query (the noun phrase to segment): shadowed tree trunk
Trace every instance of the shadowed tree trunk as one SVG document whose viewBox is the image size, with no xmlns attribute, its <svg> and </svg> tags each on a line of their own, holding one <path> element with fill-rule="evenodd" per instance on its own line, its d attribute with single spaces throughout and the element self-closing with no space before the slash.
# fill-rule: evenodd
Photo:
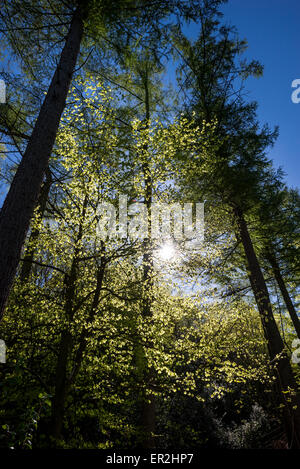
<svg viewBox="0 0 300 469">
<path fill-rule="evenodd" d="M 72 263 L 70 274 L 67 274 L 65 278 L 66 295 L 65 304 L 65 315 L 68 323 L 61 333 L 61 336 L 57 361 L 55 377 L 55 390 L 52 402 L 51 411 L 52 411 L 51 424 L 51 435 L 54 439 L 55 443 L 60 440 L 62 430 L 65 405 L 67 382 L 67 368 L 73 340 L 70 330 L 70 326 L 73 316 L 73 311 L 75 292 L 76 287 L 78 260 L 75 253 Z"/>
<path fill-rule="evenodd" d="M 70 351 L 72 347 L 72 336 L 69 330 L 66 329 L 62 332 L 59 351 L 57 362 L 56 371 L 55 392 L 51 408 L 52 413 L 51 418 L 51 436 L 53 437 L 55 445 L 61 439 L 61 435 L 63 426 L 64 410 L 65 410 L 66 388 L 67 368 L 69 357 Z"/>
<path fill-rule="evenodd" d="M 84 330 L 80 337 L 79 343 L 74 359 L 74 364 L 72 370 L 68 379 L 68 386 L 70 386 L 74 381 L 80 369 L 84 355 L 87 345 L 87 339 L 92 334 L 88 330 Z M 103 283 L 106 264 L 105 256 L 103 255 L 101 258 L 101 263 L 97 271 L 97 280 L 96 287 L 88 319 L 88 324 L 92 323 L 95 317 L 100 299 L 101 292 Z"/>
<path fill-rule="evenodd" d="M 290 363 L 289 359 L 286 353 L 283 342 L 274 317 L 266 284 L 257 258 L 243 213 L 239 207 L 234 207 L 234 213 L 238 228 L 238 234 L 243 246 L 246 258 L 252 288 L 260 315 L 266 340 L 267 340 L 268 348 L 271 362 L 275 367 L 277 378 L 278 386 L 281 392 L 281 397 L 285 407 L 284 418 L 290 446 L 294 448 L 300 448 L 300 396 Z"/>
<path fill-rule="evenodd" d="M 87 329 L 82 332 L 77 350 L 75 354 L 73 367 L 68 377 L 67 371 L 73 344 L 73 338 L 68 328 L 62 332 L 56 370 L 55 394 L 52 403 L 52 415 L 51 434 L 56 444 L 61 438 L 65 411 L 65 404 L 68 393 L 78 374 L 81 366 L 87 344 L 87 340 L 90 334 Z M 75 284 L 77 276 L 77 271 L 78 261 L 74 259 L 70 275 L 67 279 L 66 306 L 66 314 L 72 319 L 74 312 Z M 106 263 L 103 255 L 101 264 L 98 269 L 97 274 L 97 280 L 96 287 L 88 319 L 88 323 L 92 322 L 95 316 L 100 299 Z"/>
<path fill-rule="evenodd" d="M 149 368 L 148 360 L 145 351 L 145 344 L 142 344 L 138 331 L 136 334 L 136 342 L 134 350 L 134 360 L 136 372 L 136 380 L 139 385 L 139 395 L 137 399 L 138 409 L 138 420 L 139 432 L 137 440 L 138 446 L 145 448 L 155 448 L 155 398 L 151 390 L 155 377 L 154 370 Z M 143 250 L 142 263 L 143 275 L 141 301 L 141 315 L 145 322 L 151 320 L 152 314 L 153 292 L 153 259 L 151 239 L 151 209 L 153 185 L 149 164 L 146 157 L 142 164 L 143 179 L 144 185 L 144 203 L 147 209 L 148 232 L 143 242 Z M 146 129 L 150 124 L 150 110 L 149 87 L 147 70 L 143 70 L 140 74 L 143 84 L 143 88 L 145 103 L 145 117 L 144 121 Z M 148 149 L 147 142 L 142 146 L 146 156 Z M 150 340 L 146 347 L 151 347 Z"/>
<path fill-rule="evenodd" d="M 78 8 L 74 14 L 61 56 L 36 122 L 23 157 L 15 175 L 0 214 L 0 319 L 1 319 L 13 282 L 20 257 L 21 251 L 37 201 L 44 176 L 55 140 L 61 116 L 65 106 L 67 96 L 80 48 L 83 31 L 83 22 Z"/>
<path fill-rule="evenodd" d="M 79 252 L 76 247 L 69 275 L 65 275 L 65 284 L 66 288 L 65 301 L 65 314 L 68 324 L 62 332 L 60 342 L 56 367 L 55 384 L 55 390 L 51 407 L 51 434 L 55 446 L 62 436 L 63 424 L 65 412 L 65 403 L 71 386 L 79 373 L 87 343 L 88 336 L 92 333 L 87 329 L 83 330 L 79 339 L 78 347 L 74 357 L 74 363 L 68 377 L 68 367 L 72 352 L 73 344 L 73 338 L 70 329 L 76 309 L 75 299 L 76 295 L 76 282 L 78 278 L 78 270 L 80 259 L 78 256 Z M 104 243 L 101 247 L 102 253 L 97 271 L 96 286 L 87 321 L 90 324 L 94 319 L 100 299 L 107 261 L 105 255 Z M 77 238 L 77 242 L 82 239 L 83 233 L 82 228 L 82 224 L 80 224 Z M 87 205 L 87 196 L 83 204 L 82 217 L 84 221 Z"/>
<path fill-rule="evenodd" d="M 294 326 L 296 332 L 299 339 L 300 339 L 300 321 L 293 303 L 285 284 L 285 282 L 282 276 L 279 264 L 274 254 L 270 252 L 265 255 L 270 264 L 272 268 L 273 273 L 281 292 L 283 298 L 290 316 Z"/>
<path fill-rule="evenodd" d="M 54 439 L 54 443 L 58 442 L 61 438 L 65 405 L 65 401 L 67 393 L 67 373 L 68 363 L 72 347 L 73 339 L 70 329 L 74 314 L 74 307 L 76 288 L 76 283 L 78 276 L 79 248 L 75 247 L 74 253 L 69 273 L 65 274 L 64 282 L 65 288 L 65 305 L 64 309 L 66 324 L 61 333 L 55 376 L 55 388 L 51 408 L 51 435 Z M 77 234 L 75 246 L 82 239 L 83 233 L 82 221 L 79 225 L 78 236 Z M 87 206 L 87 198 L 86 196 L 83 203 L 82 220 L 84 220 Z"/>
<path fill-rule="evenodd" d="M 145 198 L 144 202 L 147 208 L 148 224 L 148 237 L 145 241 L 144 245 L 143 266 L 143 280 L 145 292 L 143 310 L 142 314 L 146 318 L 152 317 L 153 289 L 153 276 L 154 272 L 153 265 L 153 258 L 151 240 L 151 210 L 153 186 L 151 173 L 148 162 L 144 163 L 143 168 L 145 187 Z M 154 380 L 154 370 L 148 368 L 147 362 L 144 377 L 146 391 L 142 401 L 141 421 L 142 425 L 142 446 L 146 448 L 155 448 L 156 408 L 155 397 L 149 390 Z M 145 92 L 145 107 L 146 113 L 145 118 L 146 126 L 150 126 L 150 101 L 148 75 L 145 70 L 144 84 Z M 147 143 L 145 147 L 147 148 Z"/>
</svg>

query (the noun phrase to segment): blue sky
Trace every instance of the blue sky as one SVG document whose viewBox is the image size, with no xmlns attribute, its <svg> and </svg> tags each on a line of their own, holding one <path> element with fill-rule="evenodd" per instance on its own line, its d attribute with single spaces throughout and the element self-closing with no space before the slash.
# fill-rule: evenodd
<svg viewBox="0 0 300 469">
<path fill-rule="evenodd" d="M 274 160 L 275 166 L 283 166 L 288 184 L 294 187 L 300 187 L 300 104 L 292 104 L 291 95 L 292 91 L 291 84 L 293 80 L 300 77 L 300 0 L 230 0 L 222 9 L 224 13 L 224 21 L 237 27 L 240 37 L 247 39 L 248 43 L 247 57 L 259 60 L 264 66 L 264 76 L 259 79 L 249 79 L 246 84 L 250 99 L 257 101 L 259 105 L 258 112 L 259 119 L 262 123 L 267 122 L 272 126 L 279 125 L 279 137 L 269 156 Z"/>
<path fill-rule="evenodd" d="M 246 81 L 245 88 L 249 101 L 258 101 L 258 117 L 261 124 L 268 123 L 270 127 L 279 126 L 279 136 L 275 145 L 270 151 L 268 157 L 272 159 L 276 168 L 281 166 L 286 174 L 286 181 L 290 187 L 300 187 L 300 160 L 299 156 L 300 142 L 300 104 L 294 104 L 291 99 L 293 89 L 291 85 L 293 80 L 300 79 L 300 0 L 229 0 L 221 9 L 224 15 L 222 22 L 237 27 L 240 39 L 246 39 L 248 43 L 248 48 L 244 56 L 249 59 L 257 59 L 264 67 L 264 73 L 262 78 L 251 78 Z M 185 29 L 185 33 L 192 38 L 197 38 L 199 26 L 192 24 Z"/>
</svg>

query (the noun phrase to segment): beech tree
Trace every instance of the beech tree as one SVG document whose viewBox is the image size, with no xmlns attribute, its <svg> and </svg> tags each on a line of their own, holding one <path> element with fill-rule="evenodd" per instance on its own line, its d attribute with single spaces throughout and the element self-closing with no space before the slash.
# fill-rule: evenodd
<svg viewBox="0 0 300 469">
<path fill-rule="evenodd" d="M 0 310 L 2 315 L 16 271 L 24 241 L 37 200 L 44 176 L 55 140 L 61 116 L 65 106 L 68 92 L 77 61 L 81 43 L 84 33 L 84 23 L 89 27 L 92 34 L 97 34 L 97 30 L 110 26 L 118 25 L 122 35 L 130 36 L 130 28 L 148 21 L 159 32 L 158 22 L 168 15 L 179 13 L 186 19 L 197 19 L 199 2 L 191 0 L 184 5 L 177 1 L 168 2 L 162 1 L 149 4 L 149 8 L 145 6 L 144 2 L 134 1 L 126 2 L 125 6 L 119 1 L 110 2 L 78 1 L 67 4 L 68 13 L 72 15 L 64 46 L 47 92 L 22 159 L 11 185 L 3 205 L 0 216 L 0 254 L 1 260 L 0 283 Z M 25 25 L 17 23 L 17 29 L 27 30 L 33 27 L 26 24 L 29 5 L 16 2 L 7 2 L 7 13 L 23 21 L 25 15 Z M 11 25 L 11 17 L 1 16 L 5 26 L 2 30 L 11 40 L 11 35 L 14 29 Z M 36 29 L 45 28 L 45 25 L 40 26 L 41 13 L 44 3 L 38 9 Z M 214 9 L 218 1 L 214 0 L 210 3 L 210 8 Z M 12 35 L 13 46 L 18 47 Z M 60 23 L 50 25 L 55 29 Z M 57 14 L 54 8 L 54 15 L 59 16 L 60 7 Z"/>
</svg>

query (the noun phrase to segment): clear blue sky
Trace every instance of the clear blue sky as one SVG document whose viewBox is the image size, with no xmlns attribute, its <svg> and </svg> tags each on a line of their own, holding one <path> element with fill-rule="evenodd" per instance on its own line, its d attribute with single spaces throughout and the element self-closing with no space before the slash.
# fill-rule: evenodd
<svg viewBox="0 0 300 469">
<path fill-rule="evenodd" d="M 268 123 L 272 127 L 279 126 L 279 137 L 274 147 L 270 151 L 268 157 L 273 159 L 275 167 L 282 167 L 286 175 L 286 181 L 290 187 L 300 187 L 300 104 L 294 104 L 291 99 L 292 89 L 291 84 L 294 79 L 300 79 L 300 0 L 229 0 L 221 9 L 224 15 L 222 22 L 237 27 L 240 39 L 246 39 L 248 43 L 248 48 L 244 56 L 249 59 L 257 59 L 264 67 L 264 74 L 260 79 L 251 78 L 247 80 L 245 86 L 249 100 L 258 102 L 258 117 L 261 124 Z M 185 33 L 192 38 L 197 38 L 199 26 L 193 24 L 185 28 Z"/>
<path fill-rule="evenodd" d="M 271 126 L 279 125 L 279 137 L 269 156 L 274 160 L 275 166 L 282 166 L 286 174 L 286 178 L 289 185 L 295 187 L 300 185 L 300 104 L 293 104 L 291 100 L 291 82 L 295 79 L 300 77 L 300 0 L 229 0 L 227 4 L 222 8 L 225 21 L 236 26 L 239 32 L 240 37 L 247 39 L 249 47 L 246 53 L 247 57 L 258 59 L 264 66 L 264 76 L 259 79 L 248 79 L 246 86 L 249 91 L 249 98 L 257 101 L 259 105 L 258 114 L 261 122 L 268 122 Z"/>
</svg>

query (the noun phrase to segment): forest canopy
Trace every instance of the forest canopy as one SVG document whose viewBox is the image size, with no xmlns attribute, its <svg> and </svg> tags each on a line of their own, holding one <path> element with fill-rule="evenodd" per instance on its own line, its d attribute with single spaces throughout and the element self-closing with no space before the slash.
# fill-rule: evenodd
<svg viewBox="0 0 300 469">
<path fill-rule="evenodd" d="M 299 246 L 300 197 L 297 189 L 288 186 L 283 170 L 274 165 L 271 155 L 279 130 L 259 120 L 258 105 L 247 96 L 247 79 L 262 77 L 264 64 L 247 58 L 247 43 L 222 15 L 223 0 L 69 0 L 3 0 L 0 4 L 0 77 L 4 86 L 0 106 L 0 181 L 1 189 L 0 238 L 0 449 L 77 449 L 126 450 L 138 448 L 166 450 L 300 448 L 300 395 Z"/>
</svg>

